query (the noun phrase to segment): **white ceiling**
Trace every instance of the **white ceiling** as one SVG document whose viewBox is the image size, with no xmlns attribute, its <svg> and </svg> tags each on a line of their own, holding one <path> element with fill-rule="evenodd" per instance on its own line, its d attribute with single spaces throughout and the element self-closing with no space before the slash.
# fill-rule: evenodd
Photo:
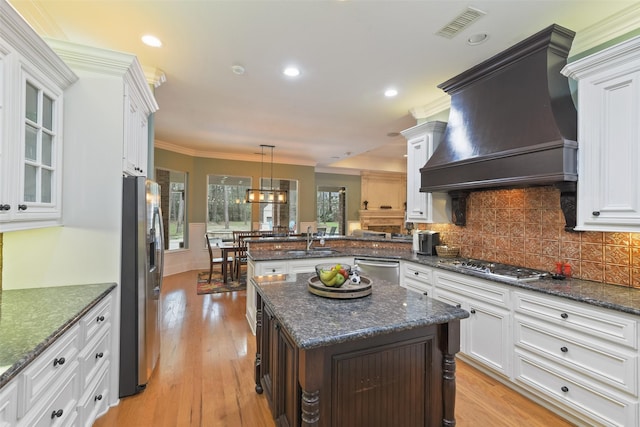
<svg viewBox="0 0 640 427">
<path fill-rule="evenodd" d="M 98 47 L 136 54 L 145 69 L 163 71 L 167 80 L 155 90 L 160 109 L 155 116 L 155 132 L 159 145 L 194 155 L 260 161 L 260 144 L 275 145 L 274 162 L 317 166 L 317 170 L 366 169 L 404 171 L 405 139 L 401 136 L 387 136 L 417 124 L 409 110 L 448 99 L 437 85 L 548 26 L 555 23 L 577 32 L 637 2 L 612 0 L 464 1 L 447 0 L 399 1 L 318 0 L 262 1 L 94 0 L 13 0 L 9 1 L 41 35 Z M 469 6 L 482 10 L 487 14 L 450 40 L 434 35 L 437 31 Z M 162 48 L 146 47 L 139 39 L 148 32 L 163 40 Z M 285 78 L 280 71 L 288 64 L 297 64 L 303 73 L 296 79 Z M 487 32 L 490 38 L 480 46 L 469 46 L 465 40 L 472 34 Z M 383 96 L 384 89 L 394 86 L 400 94 L 392 100 Z M 233 64 L 243 65 L 247 72 L 240 77 L 230 70 Z"/>
</svg>

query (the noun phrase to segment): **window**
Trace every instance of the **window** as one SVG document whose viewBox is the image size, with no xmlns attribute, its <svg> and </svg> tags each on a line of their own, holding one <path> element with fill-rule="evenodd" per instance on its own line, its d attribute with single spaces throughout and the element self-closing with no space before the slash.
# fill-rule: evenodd
<svg viewBox="0 0 640 427">
<path fill-rule="evenodd" d="M 234 230 L 240 231 L 252 229 L 251 214 L 251 210 L 252 204 L 244 202 L 245 198 L 246 190 L 251 188 L 251 177 L 240 177 L 221 175 L 208 175 L 207 180 L 207 219 L 206 228 L 207 232 L 213 233 L 224 239 L 232 239 Z"/>
<path fill-rule="evenodd" d="M 288 191 L 288 203 L 284 204 L 277 204 L 263 203 L 255 204 L 259 209 L 260 230 L 272 230 L 274 226 L 288 226 L 290 233 L 294 233 L 299 232 L 298 227 L 297 209 L 298 199 L 298 182 L 295 180 L 273 179 L 272 183 L 270 178 L 262 178 L 260 188 L 269 188 Z"/>
<path fill-rule="evenodd" d="M 187 173 L 178 171 L 160 169 L 156 169 L 155 173 L 156 179 L 161 187 L 161 204 L 165 233 L 165 249 L 170 250 L 181 249 L 188 246 L 186 243 L 187 230 L 186 221 L 186 201 Z"/>
<path fill-rule="evenodd" d="M 318 231 L 330 234 L 345 234 L 345 209 L 346 191 L 345 187 L 318 187 L 317 196 L 317 217 Z"/>
</svg>

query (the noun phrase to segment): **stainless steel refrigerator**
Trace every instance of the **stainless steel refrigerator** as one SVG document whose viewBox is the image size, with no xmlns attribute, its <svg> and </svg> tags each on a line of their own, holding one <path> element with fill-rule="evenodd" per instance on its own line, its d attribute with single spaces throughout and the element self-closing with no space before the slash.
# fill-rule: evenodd
<svg viewBox="0 0 640 427">
<path fill-rule="evenodd" d="M 162 284 L 164 253 L 164 234 L 160 202 L 160 185 L 143 177 L 123 177 L 122 241 L 121 290 L 120 363 L 120 378 L 119 393 L 120 397 L 129 396 L 144 390 L 157 363 L 160 352 L 160 340 L 159 331 L 161 314 L 160 305 L 160 292 Z"/>
</svg>

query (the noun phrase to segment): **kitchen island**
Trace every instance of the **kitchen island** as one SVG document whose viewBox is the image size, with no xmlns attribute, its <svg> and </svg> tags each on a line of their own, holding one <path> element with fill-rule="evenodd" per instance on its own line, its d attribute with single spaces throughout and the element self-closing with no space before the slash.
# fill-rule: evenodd
<svg viewBox="0 0 640 427">
<path fill-rule="evenodd" d="M 266 393 L 276 425 L 301 426 L 455 426 L 455 357 L 460 345 L 460 320 L 469 316 L 466 311 L 409 291 L 387 282 L 372 279 L 372 294 L 359 299 L 337 300 L 316 296 L 307 290 L 307 282 L 314 274 L 257 276 L 251 279 L 257 291 L 257 315 L 256 392 Z"/>
</svg>

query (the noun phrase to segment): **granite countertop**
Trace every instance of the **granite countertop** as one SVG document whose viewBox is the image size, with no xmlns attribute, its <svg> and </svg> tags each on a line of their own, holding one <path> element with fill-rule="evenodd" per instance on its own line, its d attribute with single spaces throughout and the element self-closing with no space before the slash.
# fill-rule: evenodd
<svg viewBox="0 0 640 427">
<path fill-rule="evenodd" d="M 493 276 L 488 276 L 484 273 L 461 269 L 447 263 L 451 258 L 419 255 L 409 250 L 405 250 L 378 248 L 364 248 L 351 247 L 347 248 L 341 248 L 329 255 L 312 253 L 296 255 L 287 254 L 286 250 L 280 251 L 258 250 L 249 253 L 250 258 L 255 261 L 288 260 L 310 258 L 323 258 L 353 256 L 367 256 L 410 261 L 427 266 L 483 279 L 523 289 L 545 293 L 592 305 L 640 316 L 640 289 L 573 278 L 562 280 L 554 280 L 550 278 L 527 282 L 518 282 Z"/>
<path fill-rule="evenodd" d="M 71 327 L 85 314 L 108 294 L 116 285 L 112 283 L 82 285 L 0 291 L 0 387 L 5 385 Z"/>
<path fill-rule="evenodd" d="M 308 273 L 295 275 L 261 276 L 251 279 L 263 299 L 300 348 L 307 349 L 371 337 L 377 335 L 411 329 L 417 327 L 443 323 L 468 317 L 469 313 L 464 310 L 412 292 L 388 282 L 372 280 L 372 294 L 358 299 L 339 300 L 317 296 L 307 290 L 308 279 L 316 274 Z"/>
</svg>

